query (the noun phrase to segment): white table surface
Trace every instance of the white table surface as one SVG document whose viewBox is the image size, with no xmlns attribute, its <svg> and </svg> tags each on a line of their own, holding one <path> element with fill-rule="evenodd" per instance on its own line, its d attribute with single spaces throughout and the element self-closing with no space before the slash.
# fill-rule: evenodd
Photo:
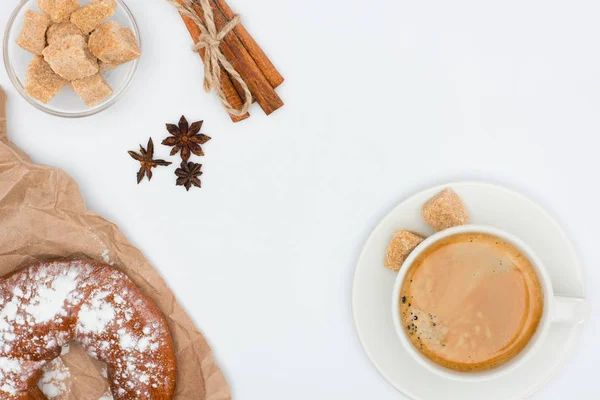
<svg viewBox="0 0 600 400">
<path fill-rule="evenodd" d="M 483 180 L 503 184 L 534 198 L 558 218 L 574 242 L 581 257 L 593 312 L 567 365 L 534 399 L 598 399 L 597 367 L 600 360 L 600 342 L 594 333 L 600 331 L 600 269 L 598 265 L 599 188 L 600 102 L 599 3 L 593 0 L 484 2 L 471 0 L 421 2 L 380 0 L 228 1 L 245 18 L 245 25 L 288 79 L 278 90 L 287 105 L 267 119 L 255 105 L 252 119 L 233 125 L 213 96 L 202 92 L 202 63 L 190 50 L 190 38 L 178 15 L 165 0 L 128 0 L 142 31 L 144 53 L 137 79 L 124 99 L 102 114 L 82 120 L 66 120 L 42 114 L 19 97 L 2 68 L 0 78 L 9 95 L 9 136 L 37 162 L 60 167 L 76 179 L 90 209 L 117 223 L 133 243 L 139 247 L 163 275 L 208 338 L 237 399 L 403 399 L 377 374 L 360 347 L 351 318 L 350 291 L 354 267 L 361 247 L 376 223 L 399 201 L 428 186 L 455 180 Z M 188 192 L 174 185 L 173 168 L 156 170 L 153 181 L 135 185 L 136 163 L 125 153 L 152 136 L 157 145 L 167 135 L 164 122 L 176 122 L 183 113 L 191 120 L 205 119 L 204 131 L 214 139 L 205 145 L 203 189 Z M 0 28 L 4 26 L 17 0 L 0 1 Z M 159 144 L 156 155 L 167 157 L 169 149 Z"/>
</svg>

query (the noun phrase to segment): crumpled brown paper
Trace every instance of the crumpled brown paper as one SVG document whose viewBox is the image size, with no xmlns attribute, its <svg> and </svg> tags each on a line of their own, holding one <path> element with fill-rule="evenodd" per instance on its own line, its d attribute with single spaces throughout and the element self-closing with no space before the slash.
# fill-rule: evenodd
<svg viewBox="0 0 600 400">
<path fill-rule="evenodd" d="M 6 95 L 0 86 L 0 276 L 37 260 L 58 257 L 83 256 L 113 264 L 127 274 L 157 305 L 166 317 L 172 335 L 176 353 L 178 370 L 175 400 L 231 400 L 231 393 L 223 374 L 219 368 L 205 339 L 176 300 L 174 295 L 160 276 L 139 250 L 132 246 L 116 226 L 87 209 L 76 184 L 66 173 L 58 169 L 31 163 L 28 157 L 8 140 L 6 125 Z M 79 346 L 72 344 L 69 352 L 61 356 L 61 360 L 68 369 L 68 376 L 63 385 L 48 383 L 61 392 L 52 400 L 97 400 L 107 395 L 108 385 L 102 374 L 103 364 L 91 359 Z"/>
</svg>

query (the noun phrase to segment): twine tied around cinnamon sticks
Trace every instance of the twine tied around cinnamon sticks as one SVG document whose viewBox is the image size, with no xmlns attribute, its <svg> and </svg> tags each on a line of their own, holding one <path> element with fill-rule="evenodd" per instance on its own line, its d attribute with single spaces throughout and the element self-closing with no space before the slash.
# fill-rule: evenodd
<svg viewBox="0 0 600 400">
<path fill-rule="evenodd" d="M 214 90 L 223 105 L 229 114 L 233 116 L 242 116 L 247 113 L 253 101 L 251 92 L 247 84 L 233 66 L 226 58 L 221 51 L 219 47 L 221 42 L 225 37 L 229 33 L 240 23 L 240 19 L 239 15 L 235 15 L 221 30 L 217 30 L 212 9 L 208 0 L 199 0 L 199 3 L 204 13 L 206 23 L 204 23 L 193 9 L 192 0 L 184 0 L 180 3 L 175 0 L 166 0 L 178 10 L 181 15 L 189 18 L 197 25 L 201 32 L 197 42 L 192 48 L 195 53 L 205 48 L 206 53 L 204 60 L 204 88 L 206 92 Z M 231 78 L 237 82 L 244 93 L 244 102 L 238 110 L 230 104 L 221 86 L 221 66 L 228 73 Z"/>
<path fill-rule="evenodd" d="M 261 48 L 240 21 L 239 17 L 234 13 L 225 0 L 167 0 L 178 10 L 191 37 L 195 44 L 194 48 L 205 64 L 205 89 L 213 88 L 228 112 L 232 122 L 238 122 L 250 117 L 250 112 L 245 112 L 254 100 L 268 116 L 285 104 L 274 90 L 285 80 Z"/>
</svg>

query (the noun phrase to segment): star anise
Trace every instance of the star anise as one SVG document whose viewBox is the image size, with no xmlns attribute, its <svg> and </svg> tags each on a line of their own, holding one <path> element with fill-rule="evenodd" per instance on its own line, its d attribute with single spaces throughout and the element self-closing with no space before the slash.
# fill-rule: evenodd
<svg viewBox="0 0 600 400">
<path fill-rule="evenodd" d="M 199 177 L 204 173 L 200 171 L 202 165 L 191 162 L 182 161 L 180 167 L 176 169 L 175 173 L 177 177 L 176 184 L 178 186 L 184 186 L 188 192 L 192 185 L 193 185 L 199 188 L 201 187 L 201 182 Z"/>
<path fill-rule="evenodd" d="M 181 150 L 181 159 L 188 162 L 191 153 L 202 157 L 204 153 L 200 145 L 204 144 L 211 139 L 209 136 L 202 134 L 198 134 L 204 121 L 199 121 L 195 122 L 190 125 L 183 115 L 180 119 L 178 126 L 171 124 L 166 124 L 166 127 L 170 134 L 173 135 L 163 140 L 162 144 L 168 146 L 174 146 L 170 154 L 172 156 Z"/>
<path fill-rule="evenodd" d="M 139 184 L 146 175 L 149 181 L 152 177 L 152 168 L 159 166 L 167 166 L 173 163 L 160 159 L 158 160 L 153 160 L 154 147 L 152 139 L 150 138 L 147 145 L 147 149 L 145 149 L 140 145 L 140 154 L 133 151 L 128 151 L 128 153 L 131 157 L 140 162 L 141 167 L 137 174 L 137 183 Z"/>
</svg>

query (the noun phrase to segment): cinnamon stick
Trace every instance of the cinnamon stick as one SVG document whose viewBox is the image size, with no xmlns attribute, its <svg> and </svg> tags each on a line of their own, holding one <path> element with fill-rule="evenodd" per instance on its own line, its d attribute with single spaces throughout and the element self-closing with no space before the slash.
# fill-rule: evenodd
<svg viewBox="0 0 600 400">
<path fill-rule="evenodd" d="M 243 92 L 242 88 L 236 89 L 233 83 L 226 71 L 221 66 L 221 72 L 220 81 L 221 87 L 229 103 L 236 109 L 240 109 L 244 103 Z M 201 32 L 198 26 L 189 17 L 181 16 L 194 42 L 197 43 Z M 230 115 L 231 120 L 234 122 L 238 122 L 247 118 L 251 115 L 247 112 L 246 114 L 239 116 Z M 205 49 L 200 49 L 199 53 L 202 60 L 204 63 Z M 176 0 L 179 4 L 184 5 L 183 0 Z"/>
<path fill-rule="evenodd" d="M 278 87 L 284 80 L 283 76 L 278 71 L 267 56 L 242 24 L 238 24 L 233 30 L 250 55 L 254 60 L 261 71 L 273 88 Z M 234 18 L 235 14 L 226 2 L 225 0 L 215 0 L 217 6 L 228 21 Z"/>
<path fill-rule="evenodd" d="M 266 114 L 268 115 L 279 108 L 283 106 L 283 102 L 279 97 L 239 39 L 235 34 L 229 33 L 223 39 L 220 45 L 220 49 L 225 57 L 237 71 L 248 86 L 253 96 Z M 221 30 L 228 22 L 213 0 L 209 1 L 214 16 L 214 20 L 217 30 Z M 206 20 L 201 6 L 196 3 L 192 4 L 194 10 L 205 24 Z"/>
</svg>

